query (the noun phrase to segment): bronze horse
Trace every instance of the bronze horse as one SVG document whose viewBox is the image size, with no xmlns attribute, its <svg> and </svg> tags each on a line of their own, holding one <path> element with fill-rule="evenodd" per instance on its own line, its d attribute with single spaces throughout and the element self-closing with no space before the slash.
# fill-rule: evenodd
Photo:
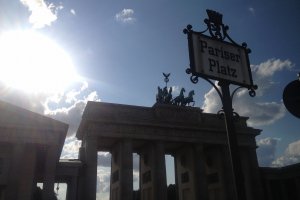
<svg viewBox="0 0 300 200">
<path fill-rule="evenodd" d="M 184 94 L 185 90 L 186 89 L 182 88 L 179 95 L 173 99 L 172 104 L 175 105 L 182 105 L 182 103 L 184 99 Z"/>
<path fill-rule="evenodd" d="M 189 96 L 185 97 L 182 103 L 183 106 L 188 105 L 189 107 L 191 103 L 193 103 L 192 106 L 194 106 L 195 102 L 193 99 L 194 94 L 195 96 L 194 90 L 191 90 L 188 95 Z"/>
</svg>

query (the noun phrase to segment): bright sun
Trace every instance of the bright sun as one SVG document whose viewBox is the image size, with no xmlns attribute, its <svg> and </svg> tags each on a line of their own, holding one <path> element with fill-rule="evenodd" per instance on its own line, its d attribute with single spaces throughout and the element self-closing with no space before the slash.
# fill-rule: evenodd
<svg viewBox="0 0 300 200">
<path fill-rule="evenodd" d="M 75 81 L 77 77 L 74 67 L 70 58 L 68 55 L 60 46 L 50 39 L 36 32 L 29 30 L 25 31 L 13 31 L 2 33 L 0 36 L 0 81 L 4 82 L 7 85 L 14 88 L 20 89 L 26 92 L 43 92 L 50 93 L 63 91 Z"/>
</svg>

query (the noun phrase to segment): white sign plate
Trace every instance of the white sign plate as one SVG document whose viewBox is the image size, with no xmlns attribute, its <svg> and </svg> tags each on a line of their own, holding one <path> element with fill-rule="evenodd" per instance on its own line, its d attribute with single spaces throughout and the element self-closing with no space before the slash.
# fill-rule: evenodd
<svg viewBox="0 0 300 200">
<path fill-rule="evenodd" d="M 246 86 L 251 86 L 253 85 L 250 68 L 248 54 L 246 48 L 226 42 L 213 39 L 200 33 L 195 32 L 191 32 L 189 35 L 189 49 L 191 66 L 192 72 L 200 76 L 209 78 L 217 80 L 225 80 L 229 82 L 237 85 Z"/>
</svg>

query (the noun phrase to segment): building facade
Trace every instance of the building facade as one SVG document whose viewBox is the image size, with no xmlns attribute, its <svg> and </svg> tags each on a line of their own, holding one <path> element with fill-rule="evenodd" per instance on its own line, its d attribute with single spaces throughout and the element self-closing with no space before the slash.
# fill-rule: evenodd
<svg viewBox="0 0 300 200">
<path fill-rule="evenodd" d="M 300 199 L 300 163 L 296 164 L 295 164 L 283 167 L 276 168 L 266 167 L 262 167 L 260 168 L 263 187 L 264 189 L 264 199 L 267 200 L 291 200 Z"/>
<path fill-rule="evenodd" d="M 36 188 L 37 183 L 39 182 L 43 184 L 43 189 L 42 198 L 46 200 L 53 200 L 54 190 L 53 192 L 56 174 L 56 170 L 68 128 L 68 125 L 52 119 L 29 111 L 2 101 L 0 103 L 0 200 L 30 200 L 33 198 Z"/>
<path fill-rule="evenodd" d="M 4 102 L 0 102 L 0 200 L 35 200 L 37 183 L 43 183 L 43 188 L 40 200 L 54 200 L 54 182 L 67 183 L 66 200 L 96 200 L 98 151 L 111 152 L 110 200 L 169 200 L 171 195 L 173 200 L 230 200 L 235 199 L 235 193 L 233 187 L 233 180 L 227 142 L 224 119 L 220 115 L 204 113 L 198 108 L 156 104 L 152 107 L 143 107 L 97 102 L 88 102 L 82 117 L 76 136 L 82 143 L 79 153 L 79 159 L 67 160 L 61 160 L 60 156 L 66 136 L 68 125 Z M 255 138 L 261 131 L 247 126 L 247 117 L 241 117 L 235 121 L 247 200 L 289 200 L 299 199 L 300 183 L 299 164 L 280 168 L 259 168 L 257 160 Z M 175 176 L 175 184 L 171 188 L 175 195 L 167 189 L 165 157 L 166 154 L 174 156 Z M 133 153 L 139 154 L 139 191 L 133 191 Z"/>
</svg>

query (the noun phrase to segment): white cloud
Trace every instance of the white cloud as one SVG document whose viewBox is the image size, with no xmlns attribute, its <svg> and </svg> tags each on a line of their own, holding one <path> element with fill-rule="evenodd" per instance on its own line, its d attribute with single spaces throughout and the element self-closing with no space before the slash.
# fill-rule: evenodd
<svg viewBox="0 0 300 200">
<path fill-rule="evenodd" d="M 100 193 L 108 193 L 110 190 L 110 173 L 106 173 L 100 172 L 97 178 L 98 179 L 97 182 L 97 192 Z"/>
<path fill-rule="evenodd" d="M 289 144 L 285 151 L 283 155 L 279 157 L 272 162 L 272 166 L 275 167 L 280 167 L 293 164 L 300 162 L 300 140 L 293 142 Z"/>
<path fill-rule="evenodd" d="M 203 108 L 204 112 L 210 113 L 214 113 L 218 112 L 221 108 L 222 107 L 220 97 L 219 97 L 217 92 L 216 92 L 215 88 L 211 88 L 209 92 L 204 95 L 204 99 L 205 99 L 203 103 L 202 110 Z M 217 81 L 216 80 L 214 84 L 217 85 Z"/>
<path fill-rule="evenodd" d="M 81 141 L 77 140 L 74 134 L 73 136 L 67 137 L 64 144 L 61 156 L 61 159 L 77 159 L 78 157 L 78 155 L 79 149 L 81 145 Z"/>
<path fill-rule="evenodd" d="M 126 23 L 133 23 L 137 20 L 136 19 L 134 16 L 134 10 L 132 9 L 124 9 L 115 15 L 115 19 L 119 22 Z"/>
<path fill-rule="evenodd" d="M 269 77 L 273 75 L 276 72 L 286 69 L 291 69 L 293 66 L 292 62 L 289 60 L 285 60 L 283 61 L 279 59 L 272 58 L 272 59 L 267 60 L 267 61 L 255 66 L 252 66 L 253 72 L 255 72 L 257 76 L 262 77 Z"/>
<path fill-rule="evenodd" d="M 75 16 L 76 14 L 76 12 L 73 8 L 72 10 L 71 8 L 70 13 Z"/>
<path fill-rule="evenodd" d="M 63 9 L 63 6 L 61 5 L 56 6 L 52 3 L 49 4 L 47 3 L 43 0 L 20 0 L 20 1 L 23 5 L 27 6 L 31 14 L 29 18 L 29 22 L 32 23 L 34 28 L 42 28 L 47 25 L 50 26 L 52 22 L 56 21 L 57 19 L 57 11 Z"/>
<path fill-rule="evenodd" d="M 238 91 L 235 95 L 233 101 L 233 108 L 238 114 L 242 116 L 246 116 L 250 117 L 247 123 L 251 126 L 259 126 L 268 125 L 273 123 L 280 119 L 284 116 L 286 112 L 283 104 L 280 99 L 277 103 L 276 101 L 268 102 L 262 100 L 262 96 L 265 94 L 276 84 L 273 79 L 273 75 L 277 72 L 283 70 L 290 70 L 293 66 L 292 62 L 288 60 L 270 59 L 258 65 L 252 65 L 254 83 L 258 85 L 258 89 L 256 92 L 257 96 L 253 98 L 248 95 L 248 91 L 246 89 Z M 205 112 L 215 113 L 222 108 L 221 102 L 219 97 L 217 93 L 213 87 L 209 92 L 205 94 L 205 99 L 202 107 Z"/>
<path fill-rule="evenodd" d="M 280 141 L 280 139 L 278 138 L 274 138 L 268 137 L 258 140 L 257 143 L 258 147 L 257 152 L 258 161 L 260 166 L 267 167 L 271 166 L 272 162 L 273 162 L 275 157 L 275 153 L 278 141 Z"/>
<path fill-rule="evenodd" d="M 67 191 L 67 183 L 61 183 L 57 184 L 57 183 L 53 186 L 55 186 L 55 190 L 57 197 L 58 200 L 65 199 Z M 59 190 L 57 192 L 57 186 Z"/>
<path fill-rule="evenodd" d="M 248 9 L 252 15 L 255 15 L 255 9 L 253 7 L 249 7 Z"/>
<path fill-rule="evenodd" d="M 91 92 L 87 90 L 87 84 L 85 81 L 78 90 L 74 89 L 63 94 L 57 99 L 53 100 L 52 96 L 47 97 L 44 103 L 44 113 L 45 115 L 66 123 L 69 124 L 68 136 L 75 133 L 78 127 L 81 120 L 81 116 L 88 101 L 100 101 L 96 91 Z M 87 93 L 87 95 L 84 94 Z"/>
<path fill-rule="evenodd" d="M 139 174 L 140 174 L 138 170 L 134 170 L 136 171 L 133 171 L 133 190 L 138 190 L 139 188 L 139 181 L 140 179 Z"/>
<path fill-rule="evenodd" d="M 110 174 L 110 169 L 106 167 L 99 167 L 98 165 L 97 170 L 97 191 L 96 195 L 98 197 L 95 199 L 109 199 L 110 185 L 110 178 L 111 172 Z"/>
<path fill-rule="evenodd" d="M 139 166 L 140 156 L 136 153 L 134 153 L 133 156 L 133 169 L 135 172 L 139 171 Z"/>
<path fill-rule="evenodd" d="M 236 105 L 236 112 L 244 116 L 250 116 L 248 123 L 251 126 L 260 126 L 272 124 L 276 121 L 280 119 L 285 115 L 286 111 L 284 106 L 282 103 L 270 102 L 262 102 L 264 103 L 254 102 L 252 104 L 252 100 L 248 99 L 250 100 L 244 101 L 239 101 Z"/>
<path fill-rule="evenodd" d="M 98 152 L 98 166 L 105 167 L 111 167 L 111 154 L 108 152 Z"/>
<path fill-rule="evenodd" d="M 172 86 L 172 94 L 174 98 L 175 96 L 180 94 L 180 90 L 183 88 L 179 86 Z"/>
</svg>

